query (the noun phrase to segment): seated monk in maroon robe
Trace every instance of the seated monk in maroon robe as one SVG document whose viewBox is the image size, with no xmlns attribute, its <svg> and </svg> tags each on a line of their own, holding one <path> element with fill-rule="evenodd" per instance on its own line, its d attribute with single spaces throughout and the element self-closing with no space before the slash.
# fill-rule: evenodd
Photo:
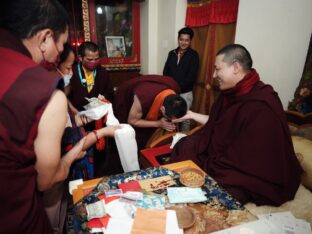
<svg viewBox="0 0 312 234">
<path fill-rule="evenodd" d="M 178 84 L 170 77 L 154 75 L 147 75 L 132 79 L 124 83 L 118 88 L 114 101 L 113 107 L 116 118 L 122 123 L 128 123 L 135 127 L 137 141 L 139 150 L 144 148 L 147 141 L 154 132 L 156 128 L 162 128 L 168 131 L 175 131 L 175 125 L 171 121 L 172 118 L 179 118 L 185 115 L 187 106 L 185 100 L 176 94 L 180 91 Z"/>
<path fill-rule="evenodd" d="M 247 49 L 240 45 L 233 44 L 225 47 L 218 52 L 215 63 L 215 71 L 214 76 L 219 86 L 221 93 L 212 108 L 208 120 L 203 128 L 193 135 L 184 138 L 177 143 L 172 154 L 171 162 L 176 162 L 191 159 L 203 169 L 231 194 L 242 203 L 253 202 L 259 205 L 273 205 L 278 206 L 287 201 L 293 199 L 300 183 L 300 175 L 302 171 L 295 155 L 286 119 L 281 102 L 277 94 L 270 85 L 266 85 L 261 81 L 257 72 L 252 67 L 252 59 Z M 187 116 L 194 119 L 194 113 L 188 111 Z"/>
</svg>

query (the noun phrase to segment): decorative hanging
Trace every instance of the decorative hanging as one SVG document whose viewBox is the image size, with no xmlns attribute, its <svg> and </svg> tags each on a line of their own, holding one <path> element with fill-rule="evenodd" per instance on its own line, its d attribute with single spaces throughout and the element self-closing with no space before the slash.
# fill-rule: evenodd
<svg viewBox="0 0 312 234">
<path fill-rule="evenodd" d="M 208 25 L 212 23 L 223 23 L 221 24 L 229 23 L 233 23 L 237 21 L 238 6 L 239 0 L 188 0 L 186 18 L 186 26 L 193 27 L 197 27 L 204 26 Z"/>
</svg>

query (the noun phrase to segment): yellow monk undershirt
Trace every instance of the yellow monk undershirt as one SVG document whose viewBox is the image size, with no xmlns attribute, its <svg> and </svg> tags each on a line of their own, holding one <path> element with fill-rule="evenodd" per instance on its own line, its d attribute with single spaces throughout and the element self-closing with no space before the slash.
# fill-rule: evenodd
<svg viewBox="0 0 312 234">
<path fill-rule="evenodd" d="M 85 76 L 87 88 L 88 92 L 90 93 L 94 85 L 94 79 L 95 81 L 94 72 L 92 72 L 88 74 L 88 73 L 84 67 L 82 66 Z"/>
</svg>

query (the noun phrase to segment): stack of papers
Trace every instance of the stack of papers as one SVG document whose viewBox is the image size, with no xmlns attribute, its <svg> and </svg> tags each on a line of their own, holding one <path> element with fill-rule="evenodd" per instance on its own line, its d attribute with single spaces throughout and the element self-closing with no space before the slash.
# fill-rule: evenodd
<svg viewBox="0 0 312 234">
<path fill-rule="evenodd" d="M 195 203 L 200 202 L 207 201 L 207 198 L 201 188 L 178 187 L 177 187 L 168 187 L 167 190 L 168 193 L 167 194 L 170 203 Z"/>
<path fill-rule="evenodd" d="M 133 233 L 148 234 L 152 231 L 156 234 L 183 234 L 183 230 L 179 228 L 177 218 L 176 211 L 172 210 L 164 210 L 164 197 L 158 196 L 153 196 L 143 195 L 141 200 L 138 195 L 135 197 L 140 199 L 137 200 L 135 205 L 128 202 L 123 202 L 121 198 L 128 197 L 133 195 L 137 195 L 141 192 L 127 192 L 118 196 L 113 196 L 107 197 L 104 195 L 99 196 L 100 201 L 87 205 L 89 206 L 93 206 L 100 202 L 104 203 L 106 215 L 102 217 L 98 216 L 88 221 L 88 227 L 92 233 L 97 232 L 101 232 L 107 234 L 114 234 L 118 233 L 127 234 Z M 140 205 L 146 209 L 138 208 L 137 205 Z M 156 224 L 158 225 L 151 225 L 151 222 Z"/>
<path fill-rule="evenodd" d="M 259 220 L 250 222 L 237 226 L 227 229 L 226 229 L 213 233 L 218 234 L 261 234 L 265 233 L 272 234 L 311 234 L 311 228 L 309 223 L 301 219 L 297 219 L 293 216 L 291 212 L 280 212 L 278 213 L 273 213 L 261 215 L 258 215 Z"/>
</svg>

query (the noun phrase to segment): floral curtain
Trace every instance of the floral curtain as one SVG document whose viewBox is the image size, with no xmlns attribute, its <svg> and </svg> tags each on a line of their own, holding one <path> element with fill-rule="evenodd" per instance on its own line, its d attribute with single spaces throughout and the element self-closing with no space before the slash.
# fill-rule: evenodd
<svg viewBox="0 0 312 234">
<path fill-rule="evenodd" d="M 294 99 L 289 104 L 288 109 L 294 111 L 301 112 L 299 113 L 306 114 L 312 112 L 312 33 L 311 35 L 310 42 L 307 56 L 302 76 L 298 86 L 295 92 Z"/>
</svg>

